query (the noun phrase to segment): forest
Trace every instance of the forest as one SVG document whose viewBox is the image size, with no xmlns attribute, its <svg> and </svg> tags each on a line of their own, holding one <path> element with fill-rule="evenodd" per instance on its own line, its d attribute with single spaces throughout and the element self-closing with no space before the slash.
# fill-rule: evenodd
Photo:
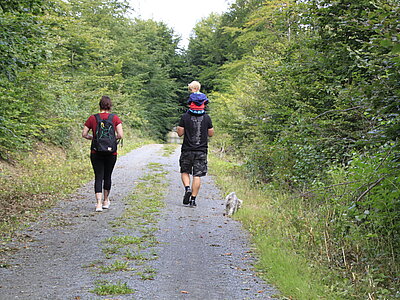
<svg viewBox="0 0 400 300">
<path fill-rule="evenodd" d="M 7 224 L 15 219 L 16 210 L 7 206 L 21 204 L 24 197 L 39 193 L 50 193 L 32 185 L 21 190 L 9 187 L 21 181 L 18 173 L 35 166 L 19 161 L 42 148 L 54 149 L 65 162 L 85 160 L 79 133 L 87 116 L 97 111 L 100 97 L 107 94 L 113 99 L 114 111 L 120 116 L 131 139 L 147 138 L 162 141 L 186 109 L 187 83 L 197 79 L 210 100 L 208 113 L 212 116 L 216 134 L 211 142 L 213 155 L 225 162 L 225 171 L 245 179 L 250 187 L 275 195 L 288 195 L 285 206 L 275 207 L 289 221 L 280 238 L 296 253 L 320 269 L 327 269 L 324 284 L 334 299 L 400 299 L 400 32 L 400 3 L 396 0 L 237 0 L 222 14 L 212 14 L 198 22 L 193 30 L 187 49 L 179 47 L 180 37 L 163 22 L 132 18 L 128 0 L 7 0 L 0 2 L 0 175 L 1 207 L 8 207 Z M 259 218 L 255 232 L 269 235 L 267 219 Z"/>
</svg>

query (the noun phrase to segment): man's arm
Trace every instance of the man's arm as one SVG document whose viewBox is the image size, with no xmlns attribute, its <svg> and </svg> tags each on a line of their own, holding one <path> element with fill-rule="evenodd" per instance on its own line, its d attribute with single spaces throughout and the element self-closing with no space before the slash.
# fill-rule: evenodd
<svg viewBox="0 0 400 300">
<path fill-rule="evenodd" d="M 184 135 L 184 128 L 185 127 L 177 126 L 177 133 L 179 137 L 180 137 Z"/>
<path fill-rule="evenodd" d="M 208 136 L 211 137 L 214 135 L 214 128 L 209 128 L 208 131 Z"/>
</svg>

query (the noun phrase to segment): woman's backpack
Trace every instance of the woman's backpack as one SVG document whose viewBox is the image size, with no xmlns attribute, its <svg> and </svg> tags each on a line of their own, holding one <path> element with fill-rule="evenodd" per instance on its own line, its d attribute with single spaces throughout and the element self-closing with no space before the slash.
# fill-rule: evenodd
<svg viewBox="0 0 400 300">
<path fill-rule="evenodd" d="M 94 137 L 92 141 L 91 149 L 97 152 L 113 153 L 117 151 L 117 142 L 114 125 L 112 121 L 115 114 L 109 114 L 108 119 L 101 119 L 99 114 L 95 114 L 95 116 L 97 123 L 96 129 Z"/>
</svg>

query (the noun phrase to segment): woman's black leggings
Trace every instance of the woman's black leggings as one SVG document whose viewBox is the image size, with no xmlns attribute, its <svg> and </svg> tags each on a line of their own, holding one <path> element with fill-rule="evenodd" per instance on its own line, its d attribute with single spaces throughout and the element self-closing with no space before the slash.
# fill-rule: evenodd
<svg viewBox="0 0 400 300">
<path fill-rule="evenodd" d="M 108 153 L 92 153 L 90 157 L 93 168 L 95 175 L 95 182 L 94 186 L 95 190 L 95 193 L 100 193 L 104 190 L 111 190 L 111 176 L 117 159 L 117 155 L 113 155 Z"/>
</svg>

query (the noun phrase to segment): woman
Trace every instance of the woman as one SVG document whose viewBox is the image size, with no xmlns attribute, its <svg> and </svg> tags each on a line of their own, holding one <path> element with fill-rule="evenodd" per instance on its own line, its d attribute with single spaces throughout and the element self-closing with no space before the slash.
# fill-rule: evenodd
<svg viewBox="0 0 400 300">
<path fill-rule="evenodd" d="M 82 133 L 82 137 L 92 141 L 91 153 L 90 157 L 95 175 L 95 185 L 94 183 L 96 202 L 97 200 L 96 212 L 100 212 L 104 209 L 108 209 L 110 206 L 110 201 L 109 197 L 111 186 L 111 175 L 117 159 L 117 152 L 100 152 L 93 149 L 93 140 L 96 136 L 97 119 L 95 115 L 91 115 L 85 123 Z M 100 111 L 99 115 L 101 120 L 107 120 L 110 114 L 112 105 L 111 100 L 108 96 L 102 96 L 99 104 L 100 108 Z M 112 122 L 114 126 L 117 140 L 123 138 L 123 134 L 122 123 L 120 119 L 117 115 L 113 115 Z M 88 133 L 92 129 L 92 135 Z M 102 198 L 104 192 L 104 200 Z"/>
</svg>

